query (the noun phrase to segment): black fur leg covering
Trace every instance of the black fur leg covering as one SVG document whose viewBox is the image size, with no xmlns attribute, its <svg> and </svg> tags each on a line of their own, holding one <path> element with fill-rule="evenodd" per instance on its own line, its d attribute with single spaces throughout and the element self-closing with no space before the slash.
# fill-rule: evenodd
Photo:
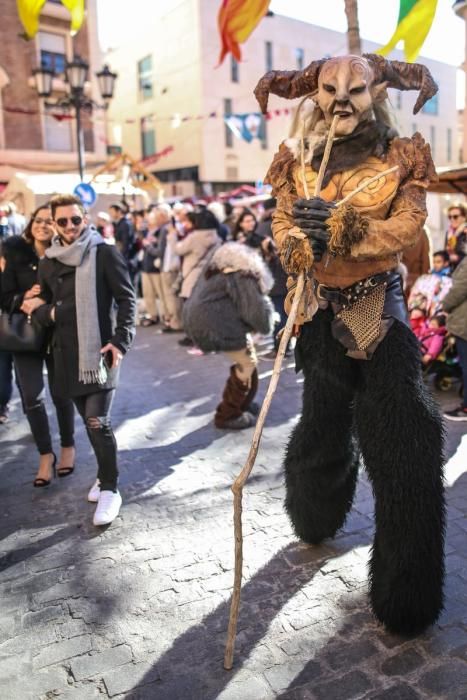
<svg viewBox="0 0 467 700">
<path fill-rule="evenodd" d="M 304 325 L 298 344 L 299 359 L 305 374 L 302 417 L 292 434 L 287 450 L 285 462 L 286 488 L 286 507 L 297 536 L 307 543 L 317 544 L 326 538 L 334 536 L 337 530 L 342 527 L 353 500 L 358 472 L 358 454 L 352 435 L 352 403 L 355 387 L 356 372 L 351 360 L 345 356 L 345 351 L 332 337 L 330 331 L 329 314 L 319 311 L 311 323 Z"/>
<path fill-rule="evenodd" d="M 356 397 L 356 420 L 359 442 L 367 471 L 372 482 L 375 498 L 376 531 L 370 567 L 370 598 L 375 615 L 391 632 L 411 636 L 419 633 L 437 620 L 443 606 L 445 508 L 442 471 L 443 457 L 443 428 L 438 410 L 421 379 L 419 351 L 415 338 L 407 327 L 396 320 L 371 360 L 361 364 L 362 379 Z"/>
</svg>

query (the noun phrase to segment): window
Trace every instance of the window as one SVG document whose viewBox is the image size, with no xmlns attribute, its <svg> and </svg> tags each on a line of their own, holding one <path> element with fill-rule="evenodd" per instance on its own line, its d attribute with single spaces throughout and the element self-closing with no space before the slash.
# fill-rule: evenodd
<svg viewBox="0 0 467 700">
<path fill-rule="evenodd" d="M 138 92 L 140 100 L 150 99 L 153 95 L 153 86 L 152 63 L 152 56 L 150 55 L 139 61 L 137 65 L 138 73 Z"/>
<path fill-rule="evenodd" d="M 438 115 L 438 105 L 439 107 L 438 98 L 438 93 L 437 93 L 429 100 L 423 105 L 422 110 L 423 113 L 434 115 Z"/>
<path fill-rule="evenodd" d="M 64 35 L 44 32 L 39 32 L 39 39 L 40 61 L 41 66 L 53 70 L 58 75 L 65 73 L 66 53 L 66 41 Z"/>
<path fill-rule="evenodd" d="M 153 115 L 141 118 L 140 126 L 141 136 L 141 145 L 142 157 L 145 158 L 152 155 L 156 152 L 156 142 L 154 124 Z"/>
<path fill-rule="evenodd" d="M 304 50 L 301 48 L 296 48 L 295 50 L 295 54 L 297 69 L 299 70 L 303 70 L 304 66 Z"/>
<path fill-rule="evenodd" d="M 235 58 L 231 55 L 231 80 L 234 84 L 239 82 L 239 68 L 238 63 Z"/>
<path fill-rule="evenodd" d="M 447 161 L 451 163 L 452 157 L 452 130 L 451 128 L 447 128 Z"/>
<path fill-rule="evenodd" d="M 49 151 L 64 152 L 71 152 L 73 148 L 71 126 L 73 122 L 71 120 L 65 119 L 59 122 L 56 118 L 49 114 L 44 114 L 44 148 Z"/>
<path fill-rule="evenodd" d="M 230 148 L 233 147 L 233 134 L 231 130 L 227 124 L 225 124 L 225 146 Z M 224 116 L 227 117 L 232 115 L 232 101 L 229 97 L 224 100 Z"/>
<path fill-rule="evenodd" d="M 273 70 L 273 49 L 272 42 L 266 40 L 265 45 L 265 52 L 266 70 L 267 72 Z"/>
<path fill-rule="evenodd" d="M 436 131 L 435 126 L 430 126 L 430 143 L 432 154 L 433 159 L 435 158 L 436 142 Z"/>
</svg>

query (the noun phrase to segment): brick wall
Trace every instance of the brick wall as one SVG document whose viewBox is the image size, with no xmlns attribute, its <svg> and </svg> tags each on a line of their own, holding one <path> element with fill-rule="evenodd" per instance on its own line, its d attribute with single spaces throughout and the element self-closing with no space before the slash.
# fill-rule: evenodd
<svg viewBox="0 0 467 700">
<path fill-rule="evenodd" d="M 28 81 L 33 68 L 37 66 L 36 49 L 36 40 L 26 41 L 21 36 L 23 29 L 18 17 L 15 0 L 2 0 L 2 21 L 0 27 L 0 65 L 8 75 L 10 82 L 2 91 L 3 119 L 6 149 L 24 149 L 39 150 L 43 148 L 42 120 L 40 114 L 27 115 L 9 112 L 8 109 L 23 109 L 35 112 L 40 111 L 41 107 L 35 88 L 29 86 Z M 73 40 L 73 52 L 89 62 L 88 33 L 86 22 Z M 86 151 L 94 151 L 94 135 L 91 123 L 84 117 L 84 136 Z M 45 16 L 46 27 L 55 27 L 69 31 L 69 23 L 57 18 Z"/>
</svg>

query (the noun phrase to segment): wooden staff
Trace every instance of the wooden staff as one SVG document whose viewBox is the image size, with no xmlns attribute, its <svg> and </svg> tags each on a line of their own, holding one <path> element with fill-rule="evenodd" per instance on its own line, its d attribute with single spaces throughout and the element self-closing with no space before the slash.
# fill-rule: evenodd
<svg viewBox="0 0 467 700">
<path fill-rule="evenodd" d="M 240 601 L 243 561 L 242 504 L 243 488 L 252 470 L 257 454 L 263 430 L 264 424 L 278 381 L 286 349 L 291 336 L 299 305 L 302 297 L 305 284 L 305 272 L 301 272 L 298 278 L 291 309 L 280 343 L 268 389 L 259 414 L 247 460 L 242 470 L 231 487 L 234 495 L 234 526 L 235 548 L 235 562 L 234 583 L 231 604 L 226 646 L 224 658 L 224 668 L 229 671 L 232 667 Z M 315 186 L 314 195 L 319 195 L 330 153 L 338 118 L 337 114 L 333 119 L 328 135 L 326 145 Z M 304 134 L 302 131 L 301 148 L 301 173 L 305 196 L 309 199 L 309 192 L 306 180 L 304 149 Z"/>
</svg>

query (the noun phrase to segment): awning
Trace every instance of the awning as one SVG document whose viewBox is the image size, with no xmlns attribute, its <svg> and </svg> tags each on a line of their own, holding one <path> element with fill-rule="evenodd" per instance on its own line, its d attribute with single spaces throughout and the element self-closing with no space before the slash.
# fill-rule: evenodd
<svg viewBox="0 0 467 700">
<path fill-rule="evenodd" d="M 447 167 L 438 168 L 437 173 L 439 178 L 438 182 L 430 185 L 428 189 L 429 192 L 444 194 L 460 194 L 467 195 L 467 164 L 463 164 L 455 168 Z"/>
</svg>

